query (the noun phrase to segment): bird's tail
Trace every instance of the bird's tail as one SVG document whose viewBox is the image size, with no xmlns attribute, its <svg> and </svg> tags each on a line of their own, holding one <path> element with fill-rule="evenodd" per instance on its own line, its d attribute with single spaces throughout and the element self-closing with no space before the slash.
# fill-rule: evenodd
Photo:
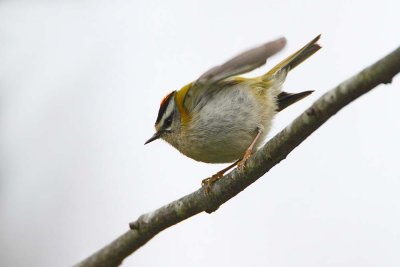
<svg viewBox="0 0 400 267">
<path fill-rule="evenodd" d="M 261 77 L 264 80 L 269 80 L 276 75 L 278 75 L 283 72 L 285 76 L 289 71 L 293 69 L 304 61 L 316 52 L 322 47 L 317 44 L 317 42 L 321 36 L 319 35 L 316 37 L 302 48 L 282 61 Z"/>
<path fill-rule="evenodd" d="M 290 93 L 284 92 L 282 91 L 277 97 L 277 101 L 278 107 L 276 111 L 280 112 L 281 111 L 287 107 L 304 98 L 314 92 L 315 91 L 306 91 L 298 93 Z"/>
<path fill-rule="evenodd" d="M 319 35 L 316 37 L 302 48 L 296 52 L 285 59 L 274 67 L 268 72 L 260 77 L 262 82 L 276 84 L 273 88 L 277 89 L 275 90 L 278 108 L 277 109 L 278 112 L 293 104 L 298 101 L 311 94 L 314 91 L 306 91 L 298 93 L 289 93 L 281 91 L 281 86 L 285 79 L 288 72 L 293 69 L 304 61 L 316 52 L 321 48 L 317 43 L 321 35 Z"/>
</svg>

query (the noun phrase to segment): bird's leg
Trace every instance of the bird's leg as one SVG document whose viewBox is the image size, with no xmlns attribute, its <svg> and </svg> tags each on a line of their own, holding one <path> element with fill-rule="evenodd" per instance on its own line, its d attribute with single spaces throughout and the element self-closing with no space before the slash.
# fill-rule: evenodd
<svg viewBox="0 0 400 267">
<path fill-rule="evenodd" d="M 237 161 L 220 171 L 210 177 L 203 180 L 202 181 L 202 186 L 207 194 L 210 191 L 212 184 L 218 180 L 223 177 L 224 173 L 236 166 L 238 166 L 239 169 L 243 169 L 246 162 L 250 157 L 252 153 L 252 151 L 256 143 L 260 137 L 262 132 L 261 128 L 257 128 L 257 134 L 256 136 L 250 145 L 246 150 L 242 159 Z"/>
<path fill-rule="evenodd" d="M 235 167 L 239 162 L 239 161 L 240 160 L 236 161 L 232 164 L 218 172 L 210 177 L 203 180 L 202 181 L 202 186 L 205 190 L 207 194 L 210 191 L 211 187 L 212 184 L 221 178 L 222 178 L 225 173 L 226 172 Z"/>
<path fill-rule="evenodd" d="M 256 143 L 261 135 L 262 131 L 260 128 L 257 128 L 257 132 L 258 131 L 256 136 L 250 145 L 246 150 L 244 154 L 242 159 L 237 163 L 238 169 L 240 170 L 244 169 L 246 161 L 249 159 L 252 154 L 253 149 Z"/>
</svg>

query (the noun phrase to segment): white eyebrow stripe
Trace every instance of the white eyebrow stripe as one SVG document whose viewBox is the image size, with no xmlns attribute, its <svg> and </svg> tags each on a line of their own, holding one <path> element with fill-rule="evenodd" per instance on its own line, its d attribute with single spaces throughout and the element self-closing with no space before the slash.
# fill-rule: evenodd
<svg viewBox="0 0 400 267">
<path fill-rule="evenodd" d="M 160 124 L 162 129 L 166 129 L 166 130 L 170 129 L 172 124 L 167 128 L 165 128 L 163 127 L 165 123 L 165 121 L 168 117 L 172 115 L 174 111 L 174 105 L 175 105 L 173 100 L 172 100 L 170 101 L 169 102 L 167 108 L 162 116 L 161 120 L 161 124 Z"/>
</svg>

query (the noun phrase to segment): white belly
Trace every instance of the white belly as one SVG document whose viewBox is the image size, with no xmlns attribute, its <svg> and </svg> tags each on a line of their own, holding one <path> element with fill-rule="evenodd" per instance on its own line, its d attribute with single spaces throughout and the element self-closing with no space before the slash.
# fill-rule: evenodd
<svg viewBox="0 0 400 267">
<path fill-rule="evenodd" d="M 183 130 L 178 146 L 173 145 L 185 155 L 198 161 L 210 163 L 228 163 L 242 158 L 245 151 L 253 141 L 259 129 L 261 129 L 262 133 L 255 147 L 261 144 L 264 140 L 271 126 L 272 120 L 276 112 L 277 107 L 275 99 L 277 95 L 272 95 L 273 91 L 260 88 L 251 89 L 244 87 L 233 87 L 233 88 L 219 92 L 219 95 L 212 98 L 207 103 L 199 112 L 195 112 L 191 120 L 190 126 Z M 252 93 L 248 92 L 253 89 Z"/>
</svg>

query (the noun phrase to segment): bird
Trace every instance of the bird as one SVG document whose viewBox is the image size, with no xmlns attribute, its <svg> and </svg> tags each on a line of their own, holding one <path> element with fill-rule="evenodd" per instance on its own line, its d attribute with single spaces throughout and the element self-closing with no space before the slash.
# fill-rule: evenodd
<svg viewBox="0 0 400 267">
<path fill-rule="evenodd" d="M 286 44 L 286 39 L 283 37 L 246 51 L 229 60 L 223 64 L 212 68 L 203 74 L 196 80 L 186 85 L 179 90 L 170 92 L 162 99 L 155 124 L 155 134 L 144 143 L 147 144 L 158 139 L 163 139 L 183 154 L 197 161 L 208 163 L 232 163 L 232 164 L 208 178 L 202 180 L 202 186 L 209 191 L 213 183 L 222 177 L 229 170 L 236 166 L 240 169 L 244 168 L 247 161 L 255 150 L 263 143 L 271 127 L 273 119 L 277 113 L 314 92 L 312 91 L 305 91 L 297 93 L 289 93 L 282 90 L 282 86 L 288 73 L 319 50 L 321 46 L 317 43 L 321 36 L 320 34 L 303 47 L 279 63 L 263 75 L 251 78 L 237 76 L 253 70 L 265 64 L 268 58 L 282 50 Z"/>
</svg>

